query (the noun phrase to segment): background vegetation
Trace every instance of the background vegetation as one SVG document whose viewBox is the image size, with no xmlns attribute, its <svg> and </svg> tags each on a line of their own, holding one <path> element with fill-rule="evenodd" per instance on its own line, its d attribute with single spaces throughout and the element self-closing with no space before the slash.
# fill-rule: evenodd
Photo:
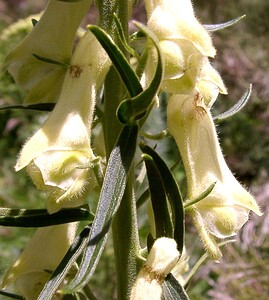
<svg viewBox="0 0 269 300">
<path fill-rule="evenodd" d="M 213 299 L 220 300 L 251 300 L 257 297 L 261 300 L 269 299 L 269 208 L 267 204 L 269 199 L 269 184 L 268 180 L 269 160 L 269 24 L 269 2 L 265 0 L 226 0 L 193 0 L 197 15 L 202 22 L 207 24 L 220 23 L 244 14 L 248 15 L 241 22 L 226 30 L 214 33 L 213 38 L 218 53 L 214 63 L 224 79 L 229 90 L 229 96 L 220 97 L 214 107 L 214 113 L 223 112 L 238 100 L 251 83 L 253 84 L 253 93 L 248 105 L 238 114 L 219 124 L 218 128 L 220 141 L 229 166 L 237 176 L 253 193 L 265 213 L 261 218 L 251 215 L 250 220 L 244 227 L 237 239 L 236 243 L 223 249 L 224 259 L 218 264 L 207 261 L 200 269 L 189 286 L 190 296 L 193 300 Z M 0 205 L 4 207 L 26 207 L 39 208 L 44 206 L 44 196 L 35 190 L 34 186 L 23 171 L 16 174 L 13 168 L 18 153 L 22 144 L 38 127 L 44 120 L 46 114 L 14 110 L 0 113 Z M 46 1 L 20 0 L 1 0 L 0 5 L 0 62 L 8 52 L 30 29 L 26 25 L 18 33 L 6 35 L 5 28 L 21 18 L 39 12 Z M 0 227 L 0 275 L 14 260 L 32 234 L 33 229 L 24 229 Z M 115 278 L 113 272 L 113 250 L 109 243 L 92 285 L 100 299 L 108 299 L 115 294 Z M 23 94 L 14 84 L 11 78 L 6 74 L 0 73 L 0 106 L 22 103 Z M 191 255 L 191 264 L 193 264 L 201 254 L 199 241 L 194 240 L 193 228 L 188 226 L 187 242 Z M 145 14 L 142 1 L 137 1 L 133 14 L 135 19 L 145 21 Z M 168 152 L 164 142 L 160 150 L 165 154 L 170 166 L 178 154 L 176 149 Z M 139 209 L 141 228 L 141 232 L 146 231 L 147 225 L 145 208 Z M 165 127 L 165 117 L 157 122 L 153 115 L 151 119 L 157 129 Z M 179 166 L 175 174 L 181 180 L 183 175 Z M 94 21 L 97 17 L 92 12 L 87 18 Z M 107 281 L 105 290 L 101 283 Z"/>
</svg>

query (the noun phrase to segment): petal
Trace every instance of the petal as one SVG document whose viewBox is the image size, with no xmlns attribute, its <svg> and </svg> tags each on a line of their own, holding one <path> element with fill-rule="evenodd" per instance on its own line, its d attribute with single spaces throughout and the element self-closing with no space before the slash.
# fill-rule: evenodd
<svg viewBox="0 0 269 300">
<path fill-rule="evenodd" d="M 209 232 L 215 236 L 219 238 L 224 238 L 234 236 L 238 231 L 248 220 L 249 210 L 241 206 L 233 206 L 213 207 L 209 209 L 200 209 L 197 205 L 197 207 L 204 221 L 206 227 Z"/>
<path fill-rule="evenodd" d="M 199 211 L 194 208 L 189 212 L 192 217 L 193 221 L 193 222 L 200 237 L 202 242 L 205 249 L 209 255 L 213 260 L 218 261 L 222 258 L 222 254 L 213 235 L 209 232 L 204 221 L 206 221 L 202 217 Z"/>
</svg>

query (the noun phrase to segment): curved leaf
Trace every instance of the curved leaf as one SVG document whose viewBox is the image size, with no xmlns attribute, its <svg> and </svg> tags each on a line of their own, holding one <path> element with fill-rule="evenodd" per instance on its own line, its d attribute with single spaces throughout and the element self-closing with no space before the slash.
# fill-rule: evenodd
<svg viewBox="0 0 269 300">
<path fill-rule="evenodd" d="M 246 105 L 250 98 L 252 91 L 252 84 L 250 84 L 248 89 L 247 89 L 243 95 L 235 105 L 225 112 L 213 117 L 213 120 L 217 122 L 221 121 L 227 118 L 232 116 L 238 112 Z"/>
<path fill-rule="evenodd" d="M 144 116 L 147 110 L 150 106 L 152 104 L 153 100 L 159 89 L 163 75 L 163 63 L 160 49 L 158 45 L 158 41 L 155 35 L 144 25 L 135 21 L 134 23 L 139 29 L 145 33 L 147 37 L 151 40 L 156 48 L 158 56 L 158 60 L 155 74 L 150 84 L 144 91 L 137 95 L 129 99 L 122 101 L 118 108 L 117 113 L 119 120 L 125 124 L 127 123 L 132 124 L 135 120 L 140 119 Z"/>
<path fill-rule="evenodd" d="M 112 62 L 119 73 L 131 97 L 133 97 L 137 95 L 143 91 L 143 89 L 136 74 L 120 49 L 106 32 L 97 26 L 93 25 L 89 25 L 88 28 L 95 36 L 107 53 Z"/>
<path fill-rule="evenodd" d="M 207 30 L 212 32 L 215 31 L 223 29 L 231 26 L 235 24 L 240 21 L 240 20 L 246 16 L 247 15 L 243 15 L 239 17 L 231 20 L 224 23 L 216 24 L 204 25 L 205 29 L 207 29 Z"/>
</svg>

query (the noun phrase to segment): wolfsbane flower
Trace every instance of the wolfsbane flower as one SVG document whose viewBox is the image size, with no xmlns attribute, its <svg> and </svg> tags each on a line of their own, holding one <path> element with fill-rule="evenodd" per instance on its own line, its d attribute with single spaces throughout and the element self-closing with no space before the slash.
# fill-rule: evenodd
<svg viewBox="0 0 269 300">
<path fill-rule="evenodd" d="M 78 206 L 84 204 L 84 196 L 91 177 L 91 163 L 95 158 L 91 146 L 91 127 L 95 103 L 96 90 L 102 82 L 110 64 L 110 62 L 105 52 L 100 45 L 91 32 L 87 32 L 81 40 L 72 58 L 71 65 L 65 77 L 60 97 L 54 109 L 45 123 L 24 146 L 19 156 L 15 168 L 17 172 L 27 166 L 27 171 L 38 188 L 47 192 L 49 195 L 47 206 L 49 213 L 57 212 L 61 208 Z"/>
<path fill-rule="evenodd" d="M 79 25 L 86 13 L 92 1 L 88 0 L 77 1 L 72 3 L 55 0 L 50 0 L 41 18 L 30 33 L 16 48 L 12 50 L 6 58 L 1 69 L 7 70 L 13 77 L 15 81 L 26 93 L 26 97 L 24 100 L 24 104 L 56 102 L 60 93 L 66 71 L 66 67 L 69 63 L 72 55 L 74 39 L 77 29 Z M 34 54 L 58 63 L 49 63 L 36 58 Z"/>
<path fill-rule="evenodd" d="M 210 36 L 203 26 L 199 23 L 194 14 L 192 5 L 190 0 L 157 0 L 155 1 L 146 1 L 147 12 L 148 16 L 148 26 L 158 38 L 161 51 L 164 57 L 165 65 L 164 79 L 162 83 L 161 88 L 166 91 L 171 93 L 184 94 L 192 93 L 197 81 L 202 80 L 205 72 L 202 70 L 210 68 L 214 69 L 209 65 L 208 57 L 214 57 L 216 52 Z M 152 48 L 149 56 L 152 61 L 156 60 L 156 54 L 154 48 Z M 153 70 L 148 70 L 147 73 L 153 73 Z M 224 85 L 222 88 L 225 94 Z"/>
<path fill-rule="evenodd" d="M 193 200 L 197 198 L 212 184 L 216 181 L 216 185 L 210 194 L 202 200 L 191 207 L 189 211 L 192 216 L 205 248 L 215 260 L 220 259 L 221 253 L 217 245 L 214 236 L 221 239 L 234 236 L 241 227 L 247 222 L 250 210 L 254 212 L 258 215 L 262 214 L 255 200 L 235 178 L 229 169 L 222 155 L 215 128 L 210 111 L 197 94 L 196 96 L 190 95 L 174 95 L 169 99 L 167 111 L 168 123 L 168 129 L 175 139 L 179 149 L 184 165 L 186 173 L 188 186 L 188 199 Z"/>
<path fill-rule="evenodd" d="M 37 229 L 37 230 L 33 237 L 28 243 L 26 247 L 13 266 L 10 267 L 5 274 L 2 282 L 0 288 L 5 289 L 12 284 L 15 283 L 20 292 L 25 298 L 27 300 L 37 299 L 38 296 L 45 284 L 49 279 L 52 273 L 58 265 L 66 253 L 73 241 L 74 240 L 77 227 L 77 223 L 69 223 L 60 225 L 45 227 Z"/>
</svg>

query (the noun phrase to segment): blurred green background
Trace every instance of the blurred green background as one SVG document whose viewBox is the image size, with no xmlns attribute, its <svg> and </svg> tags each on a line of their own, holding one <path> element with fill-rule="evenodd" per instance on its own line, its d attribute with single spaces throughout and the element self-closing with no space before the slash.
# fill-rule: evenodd
<svg viewBox="0 0 269 300">
<path fill-rule="evenodd" d="M 269 0 L 226 0 L 195 0 L 193 2 L 198 19 L 205 24 L 221 23 L 239 16 L 247 15 L 242 21 L 227 29 L 212 34 L 214 44 L 218 51 L 213 63 L 222 76 L 228 88 L 229 96 L 220 96 L 213 108 L 213 114 L 217 114 L 226 110 L 237 102 L 249 85 L 253 83 L 253 92 L 250 100 L 246 107 L 236 115 L 218 124 L 219 139 L 228 164 L 237 177 L 255 196 L 264 213 L 262 217 L 250 216 L 250 220 L 237 237 L 237 243 L 223 247 L 224 259 L 218 264 L 208 261 L 200 268 L 188 287 L 191 299 L 244 300 L 260 299 L 265 300 L 269 298 L 269 208 L 267 204 L 269 199 L 269 184 L 268 180 L 269 160 Z M 22 144 L 43 122 L 47 114 L 14 110 L 0 113 L 0 203 L 2 207 L 39 208 L 44 207 L 45 195 L 37 191 L 23 170 L 16 174 L 13 167 Z M 28 31 L 29 25 L 21 23 L 20 30 L 15 29 L 7 34 L 5 28 L 22 18 L 39 12 L 47 1 L 21 0 L 0 1 L 0 63 L 5 56 Z M 16 258 L 34 231 L 30 229 L 0 227 L 0 275 Z M 91 285 L 98 299 L 112 299 L 115 295 L 115 278 L 113 268 L 113 248 L 110 240 Z M 7 74 L 0 73 L 0 106 L 22 103 L 23 92 L 18 89 Z M 202 253 L 200 241 L 195 239 L 195 231 L 187 219 L 188 225 L 186 241 L 191 255 L 190 262 L 192 266 Z M 169 166 L 174 162 L 178 154 L 170 138 L 158 148 L 164 154 Z M 133 12 L 133 18 L 145 22 L 145 13 L 142 0 L 137 2 Z M 141 225 L 141 233 L 147 233 L 146 209 L 142 207 L 139 211 L 139 221 Z M 149 121 L 148 128 L 152 127 L 160 129 L 165 128 L 165 115 L 159 123 L 153 116 Z M 86 22 L 96 20 L 95 10 L 91 10 Z M 180 166 L 175 172 L 176 178 L 183 178 Z M 106 282 L 105 289 L 102 282 Z M 173 148 L 168 151 L 168 146 Z"/>
</svg>

